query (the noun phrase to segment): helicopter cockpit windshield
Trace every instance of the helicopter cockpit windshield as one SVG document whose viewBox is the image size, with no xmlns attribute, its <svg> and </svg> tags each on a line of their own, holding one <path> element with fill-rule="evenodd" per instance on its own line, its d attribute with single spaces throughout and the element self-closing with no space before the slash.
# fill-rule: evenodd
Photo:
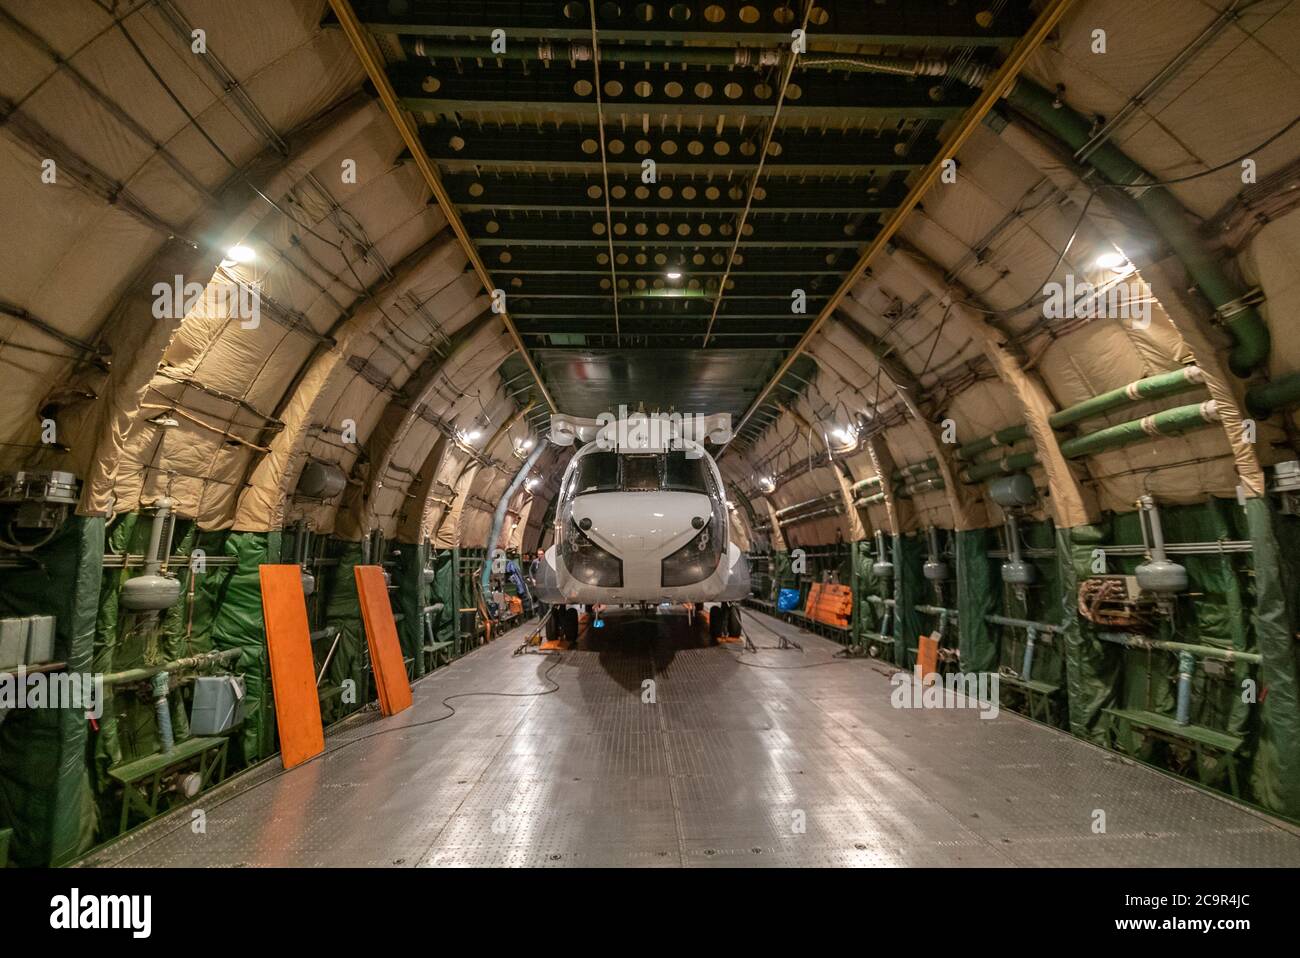
<svg viewBox="0 0 1300 958">
<path fill-rule="evenodd" d="M 643 492 L 666 491 L 692 492 L 707 495 L 711 491 L 703 458 L 689 456 L 683 451 L 654 454 L 620 454 L 610 451 L 598 451 L 583 456 L 577 464 L 571 495 L 576 496 L 600 492 Z"/>
</svg>

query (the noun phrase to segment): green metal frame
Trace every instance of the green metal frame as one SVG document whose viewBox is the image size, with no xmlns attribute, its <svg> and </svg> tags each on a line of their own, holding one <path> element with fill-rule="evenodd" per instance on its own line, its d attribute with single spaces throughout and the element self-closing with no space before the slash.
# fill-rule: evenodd
<svg viewBox="0 0 1300 958">
<path fill-rule="evenodd" d="M 119 834 L 127 831 L 131 809 L 136 810 L 150 820 L 159 813 L 159 805 L 163 795 L 161 784 L 163 776 L 173 769 L 197 757 L 199 761 L 200 792 L 223 779 L 225 775 L 229 741 L 228 737 L 197 737 L 178 744 L 172 751 L 153 755 L 120 765 L 110 770 L 109 776 L 123 785 L 123 798 Z"/>
</svg>

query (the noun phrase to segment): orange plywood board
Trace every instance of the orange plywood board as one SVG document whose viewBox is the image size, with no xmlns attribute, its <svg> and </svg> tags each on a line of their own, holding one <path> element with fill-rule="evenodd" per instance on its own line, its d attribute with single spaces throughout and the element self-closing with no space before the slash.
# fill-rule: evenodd
<svg viewBox="0 0 1300 958">
<path fill-rule="evenodd" d="M 260 565 L 259 569 L 264 619 L 282 761 L 287 770 L 324 752 L 324 738 L 304 594 L 302 588 L 301 569 L 296 565 Z"/>
<path fill-rule="evenodd" d="M 385 715 L 392 715 L 411 707 L 412 694 L 403 656 L 398 638 L 385 578 L 381 567 L 357 565 L 354 569 L 372 667 L 375 677 L 381 711 Z"/>
<path fill-rule="evenodd" d="M 920 672 L 923 684 L 928 685 L 933 683 L 937 676 L 937 665 L 940 640 L 937 632 L 927 636 L 919 636 L 917 655 L 917 667 Z"/>
</svg>

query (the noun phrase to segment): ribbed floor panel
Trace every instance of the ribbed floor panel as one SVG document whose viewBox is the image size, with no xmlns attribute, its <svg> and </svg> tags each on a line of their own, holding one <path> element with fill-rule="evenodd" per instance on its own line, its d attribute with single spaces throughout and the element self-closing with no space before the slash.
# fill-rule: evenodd
<svg viewBox="0 0 1300 958">
<path fill-rule="evenodd" d="M 519 629 L 417 684 L 413 709 L 391 719 L 360 715 L 329 736 L 326 756 L 285 774 L 275 762 L 200 798 L 207 832 L 194 834 L 191 808 L 180 809 L 90 857 L 87 864 L 135 866 L 872 866 L 1300 866 L 1300 837 L 1295 829 L 1006 711 L 990 721 L 973 709 L 904 710 L 891 707 L 888 668 L 877 661 L 835 658 L 835 644 L 747 610 L 748 630 L 761 651 L 743 654 L 736 645 L 713 648 L 677 614 L 607 626 L 584 637 L 580 650 L 553 655 L 511 655 L 527 633 Z M 532 697 L 477 697 L 455 700 L 456 715 L 436 724 L 417 725 L 448 713 L 443 698 L 472 690 L 520 694 L 548 688 L 547 669 L 559 691 Z M 795 638 L 805 651 L 776 651 L 777 631 Z M 1094 810 L 1105 811 L 1106 833 L 1093 833 Z M 645 680 L 654 680 L 654 704 L 642 703 Z"/>
</svg>

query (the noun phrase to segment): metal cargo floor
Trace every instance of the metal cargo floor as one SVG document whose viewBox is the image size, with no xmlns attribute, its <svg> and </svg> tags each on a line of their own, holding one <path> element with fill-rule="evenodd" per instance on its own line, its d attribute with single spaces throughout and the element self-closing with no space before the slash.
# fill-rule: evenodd
<svg viewBox="0 0 1300 958">
<path fill-rule="evenodd" d="M 163 817 L 90 857 L 87 864 L 138 866 L 553 866 L 844 865 L 997 866 L 1294 866 L 1300 864 L 1299 830 L 1006 711 L 987 721 L 974 710 L 901 710 L 891 707 L 888 668 L 879 662 L 834 658 L 838 646 L 773 619 L 745 612 L 758 653 L 742 654 L 737 645 L 709 648 L 678 614 L 588 632 L 579 650 L 556 655 L 511 655 L 528 632 L 519 629 L 415 685 L 415 707 L 389 720 L 370 712 L 353 718 L 329 735 L 326 756 L 284 774 L 275 761 L 199 798 L 207 833 L 193 834 L 189 807 Z M 483 689 L 512 695 L 458 699 L 448 720 L 381 734 L 447 715 L 444 697 Z M 778 631 L 796 638 L 805 652 L 774 650 Z M 657 704 L 642 704 L 643 680 L 655 678 Z M 516 697 L 546 687 L 547 669 L 559 690 L 542 696 Z M 1096 808 L 1106 811 L 1106 834 L 1091 831 Z"/>
</svg>

